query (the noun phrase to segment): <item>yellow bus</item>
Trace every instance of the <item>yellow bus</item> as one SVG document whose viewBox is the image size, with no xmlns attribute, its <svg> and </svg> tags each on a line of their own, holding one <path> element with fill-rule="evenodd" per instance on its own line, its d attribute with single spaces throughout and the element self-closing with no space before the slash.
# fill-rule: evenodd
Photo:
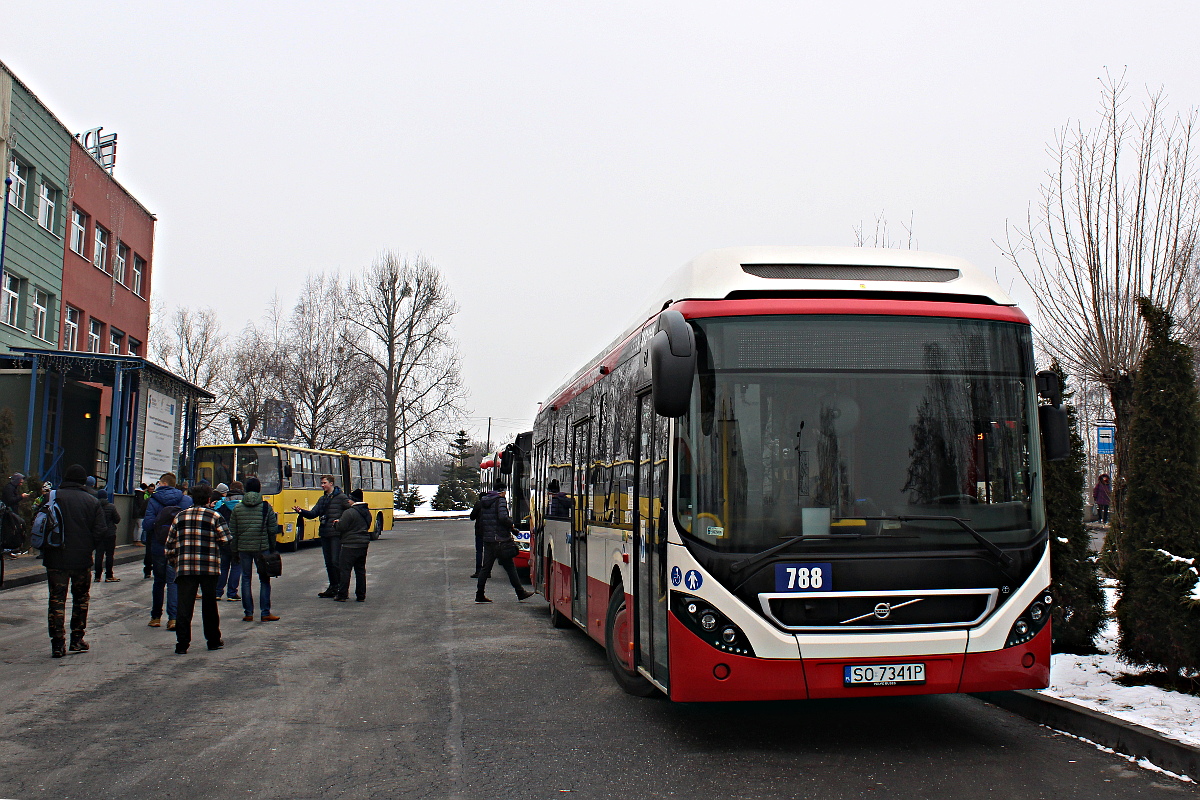
<svg viewBox="0 0 1200 800">
<path fill-rule="evenodd" d="M 311 509 L 322 495 L 319 478 L 326 474 L 332 475 L 344 492 L 360 487 L 375 518 L 372 539 L 392 529 L 394 500 L 391 469 L 386 459 L 331 450 L 320 450 L 272 442 L 205 446 L 196 448 L 195 477 L 209 482 L 213 486 L 257 476 L 261 483 L 263 496 L 277 512 L 279 519 L 278 543 L 294 550 L 303 542 L 319 539 L 319 521 L 305 519 L 291 510 L 295 506 Z"/>
</svg>

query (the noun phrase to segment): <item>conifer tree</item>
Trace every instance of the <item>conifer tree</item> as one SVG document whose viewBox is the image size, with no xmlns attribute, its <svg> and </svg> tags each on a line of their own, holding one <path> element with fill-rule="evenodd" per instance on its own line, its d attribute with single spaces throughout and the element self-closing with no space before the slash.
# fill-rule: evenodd
<svg viewBox="0 0 1200 800">
<path fill-rule="evenodd" d="M 464 510 L 471 507 L 477 499 L 476 489 L 479 483 L 479 467 L 467 464 L 466 460 L 474 455 L 469 437 L 465 431 L 460 430 L 449 446 L 448 454 L 451 459 L 443 471 L 437 492 L 431 502 L 431 508 L 438 510 Z"/>
<path fill-rule="evenodd" d="M 1078 417 L 1076 407 L 1069 401 L 1074 393 L 1066 390 L 1067 376 L 1056 359 L 1050 369 L 1058 375 L 1064 387 L 1063 397 L 1071 439 L 1070 456 L 1060 462 L 1043 461 L 1045 501 L 1050 540 L 1052 591 L 1055 602 L 1053 621 L 1054 651 L 1080 654 L 1096 652 L 1094 642 L 1104 617 L 1104 598 L 1100 585 L 1095 556 L 1089 550 L 1089 534 L 1083 523 L 1084 443 L 1078 431 Z"/>
<path fill-rule="evenodd" d="M 1130 452 L 1125 509 L 1121 598 L 1115 609 L 1120 628 L 1119 652 L 1126 661 L 1163 670 L 1174 680 L 1182 670 L 1200 668 L 1200 606 L 1189 598 L 1197 578 L 1180 559 L 1191 559 L 1200 554 L 1200 404 L 1195 383 L 1191 348 L 1171 337 L 1172 318 L 1143 297 L 1138 307 L 1147 329 L 1147 345 L 1136 380 L 1130 431 Z"/>
</svg>

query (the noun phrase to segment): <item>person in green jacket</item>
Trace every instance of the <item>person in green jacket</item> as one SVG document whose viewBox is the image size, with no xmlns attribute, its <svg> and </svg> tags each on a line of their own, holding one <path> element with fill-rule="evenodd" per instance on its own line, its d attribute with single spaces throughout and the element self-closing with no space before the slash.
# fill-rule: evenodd
<svg viewBox="0 0 1200 800">
<path fill-rule="evenodd" d="M 244 481 L 245 493 L 241 501 L 232 511 L 229 524 L 233 537 L 232 552 L 238 555 L 241 567 L 241 596 L 244 612 L 243 622 L 254 621 L 254 600 L 251 590 L 252 574 L 264 553 L 274 551 L 276 546 L 275 535 L 278 529 L 277 514 L 261 496 L 261 483 L 257 477 L 250 477 Z M 259 601 L 262 622 L 278 621 L 280 617 L 271 613 L 271 590 L 270 579 L 259 571 L 260 590 Z"/>
</svg>

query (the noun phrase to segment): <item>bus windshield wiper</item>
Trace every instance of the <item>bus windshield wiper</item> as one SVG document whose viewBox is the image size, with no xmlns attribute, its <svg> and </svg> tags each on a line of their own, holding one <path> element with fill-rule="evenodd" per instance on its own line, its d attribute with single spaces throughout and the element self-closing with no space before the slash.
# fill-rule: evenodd
<svg viewBox="0 0 1200 800">
<path fill-rule="evenodd" d="M 968 524 L 968 520 L 952 516 L 898 515 L 897 516 L 863 517 L 861 519 L 905 522 L 914 521 L 952 521 L 969 534 L 991 555 L 998 566 L 1007 573 L 1005 569 L 1013 564 L 1011 556 Z"/>
<path fill-rule="evenodd" d="M 803 541 L 831 541 L 851 539 L 880 538 L 917 538 L 913 535 L 899 534 L 876 534 L 849 533 L 845 534 L 811 535 L 800 535 L 792 537 L 777 545 L 738 561 L 730 565 L 731 572 L 738 572 L 763 560 L 779 552 L 796 543 Z M 855 517 L 852 519 L 878 519 L 871 517 Z M 890 517 L 886 519 L 897 519 Z"/>
</svg>

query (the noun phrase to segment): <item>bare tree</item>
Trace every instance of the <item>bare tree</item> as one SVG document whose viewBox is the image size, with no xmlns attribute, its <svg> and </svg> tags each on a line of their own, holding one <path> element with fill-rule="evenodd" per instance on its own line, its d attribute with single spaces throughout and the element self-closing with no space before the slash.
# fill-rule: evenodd
<svg viewBox="0 0 1200 800">
<path fill-rule="evenodd" d="M 881 212 L 874 220 L 874 234 L 867 235 L 865 224 L 861 222 L 854 227 L 855 241 L 855 247 L 876 248 L 917 249 L 918 245 L 913 235 L 913 222 L 911 212 L 908 224 L 900 223 L 905 232 L 905 239 L 903 244 L 899 238 L 893 239 L 885 212 Z"/>
<path fill-rule="evenodd" d="M 150 353 L 152 359 L 189 382 L 216 395 L 215 402 L 200 406 L 199 435 L 201 439 L 211 438 L 215 425 L 227 411 L 226 395 L 221 391 L 224 380 L 223 371 L 226 365 L 225 353 L 227 337 L 214 310 L 210 308 L 194 309 L 177 306 L 171 313 L 157 316 L 150 332 Z"/>
<path fill-rule="evenodd" d="M 1124 78 L 1107 77 L 1103 82 L 1099 126 L 1086 130 L 1081 123 L 1065 126 L 1049 149 L 1053 164 L 1042 187 L 1040 202 L 1028 212 L 1026 227 L 1010 229 L 1004 251 L 1035 295 L 1039 319 L 1038 344 L 1047 354 L 1058 359 L 1068 372 L 1104 386 L 1108 391 L 1117 429 L 1115 461 L 1118 475 L 1123 474 L 1128 450 L 1127 434 L 1133 395 L 1133 381 L 1145 345 L 1145 331 L 1137 312 L 1137 298 L 1144 297 L 1173 316 L 1186 337 L 1194 342 L 1200 320 L 1197 263 L 1198 188 L 1193 143 L 1197 113 L 1169 115 L 1163 91 L 1150 92 L 1140 116 L 1126 110 Z M 1120 491 L 1116 493 L 1115 511 L 1120 514 Z"/>
<path fill-rule="evenodd" d="M 465 392 L 461 384 L 459 359 L 451 322 L 458 309 L 437 267 L 421 256 L 410 258 L 385 250 L 361 276 L 351 281 L 349 293 L 354 311 L 346 318 L 361 336 L 346 337 L 347 348 L 370 365 L 373 376 L 372 390 L 381 419 L 378 444 L 392 465 L 395 478 L 397 456 L 411 448 L 421 448 L 427 442 L 445 437 L 461 412 Z"/>
</svg>

